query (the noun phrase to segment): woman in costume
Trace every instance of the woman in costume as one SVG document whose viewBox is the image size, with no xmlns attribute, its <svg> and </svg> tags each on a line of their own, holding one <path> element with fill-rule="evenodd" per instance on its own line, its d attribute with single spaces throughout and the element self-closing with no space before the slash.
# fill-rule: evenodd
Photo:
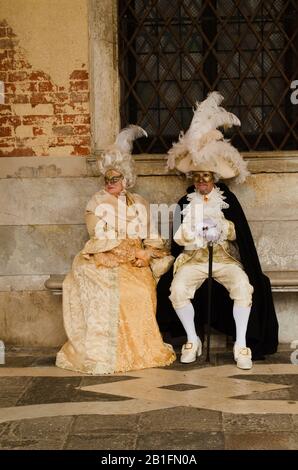
<svg viewBox="0 0 298 470">
<path fill-rule="evenodd" d="M 71 271 L 63 282 L 63 312 L 65 329 L 69 339 L 57 354 L 56 365 L 62 368 L 90 374 L 107 374 L 170 365 L 175 359 L 175 353 L 170 345 L 163 343 L 156 320 L 156 279 L 167 270 L 172 260 L 162 240 L 150 225 L 148 203 L 140 195 L 127 191 L 134 185 L 136 177 L 134 173 L 131 153 L 133 139 L 147 135 L 145 131 L 137 126 L 130 126 L 120 132 L 114 144 L 104 154 L 99 164 L 101 172 L 104 176 L 105 187 L 91 198 L 86 209 L 86 224 L 90 238 L 80 253 L 75 257 Z"/>
</svg>

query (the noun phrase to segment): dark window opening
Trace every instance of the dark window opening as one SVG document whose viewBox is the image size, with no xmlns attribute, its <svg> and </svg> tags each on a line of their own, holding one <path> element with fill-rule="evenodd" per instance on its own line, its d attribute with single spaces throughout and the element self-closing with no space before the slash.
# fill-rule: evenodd
<svg viewBox="0 0 298 470">
<path fill-rule="evenodd" d="M 227 134 L 240 151 L 297 150 L 298 126 L 298 104 L 291 103 L 291 83 L 298 78 L 298 1 L 291 0 L 118 0 L 119 28 L 119 68 L 121 88 L 121 104 L 120 109 L 122 126 L 133 123 L 144 127 L 149 135 L 149 139 L 142 139 L 136 143 L 137 152 L 164 153 L 178 137 L 180 131 L 188 129 L 193 113 L 192 109 L 196 101 L 204 99 L 209 91 L 218 90 L 225 96 L 223 105 L 240 118 L 242 125 Z"/>
</svg>

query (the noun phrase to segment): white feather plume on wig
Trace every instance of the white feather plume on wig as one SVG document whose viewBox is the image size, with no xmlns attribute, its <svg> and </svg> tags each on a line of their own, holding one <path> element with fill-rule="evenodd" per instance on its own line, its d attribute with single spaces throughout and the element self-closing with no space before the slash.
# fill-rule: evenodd
<svg viewBox="0 0 298 470">
<path fill-rule="evenodd" d="M 147 138 L 147 134 L 145 130 L 139 126 L 135 125 L 129 125 L 129 126 L 121 130 L 114 143 L 109 147 L 106 150 L 98 162 L 100 171 L 103 175 L 110 170 L 115 170 L 122 174 L 126 181 L 126 187 L 128 188 L 134 186 L 136 179 L 133 160 L 131 154 L 133 146 L 133 141 L 138 138 L 146 136 Z"/>
<path fill-rule="evenodd" d="M 248 174 L 247 165 L 237 150 L 226 140 L 221 132 L 216 128 L 221 127 L 231 127 L 234 125 L 241 126 L 240 120 L 234 114 L 227 111 L 220 105 L 224 98 L 219 92 L 214 91 L 208 94 L 207 98 L 202 103 L 197 103 L 194 111 L 194 115 L 189 128 L 185 134 L 181 133 L 179 137 L 179 141 L 172 146 L 168 153 L 168 158 L 167 165 L 169 169 L 175 168 L 184 173 L 189 173 L 193 171 L 213 171 L 218 178 L 232 178 L 238 183 L 243 182 Z"/>
</svg>

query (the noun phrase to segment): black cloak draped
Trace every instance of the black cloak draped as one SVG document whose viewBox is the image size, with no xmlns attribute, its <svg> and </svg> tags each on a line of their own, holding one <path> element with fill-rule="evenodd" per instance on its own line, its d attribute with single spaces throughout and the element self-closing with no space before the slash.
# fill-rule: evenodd
<svg viewBox="0 0 298 470">
<path fill-rule="evenodd" d="M 253 359 L 261 359 L 264 355 L 276 352 L 278 343 L 278 325 L 271 291 L 270 280 L 262 272 L 258 256 L 247 220 L 239 202 L 234 194 L 222 183 L 215 184 L 224 193 L 225 201 L 229 204 L 229 208 L 223 210 L 225 217 L 235 224 L 236 238 L 242 264 L 251 284 L 254 288 L 253 301 L 246 335 L 247 345 L 252 349 Z M 168 297 L 170 293 L 169 289 L 173 278 L 173 269 L 161 277 L 157 287 L 157 321 L 162 332 L 170 333 L 172 337 L 183 336 L 185 332 L 176 314 Z M 227 290 L 220 284 L 213 279 L 212 288 L 212 306 L 211 323 L 212 327 L 235 338 L 235 325 L 232 313 L 233 302 L 230 298 Z M 198 333 L 202 338 L 204 334 L 204 327 L 207 317 L 207 279 L 196 293 L 192 301 L 195 311 L 195 321 Z M 173 240 L 171 250 L 175 258 L 183 251 L 183 247 L 179 246 Z M 180 199 L 178 203 L 181 208 L 189 203 L 186 195 Z M 195 190 L 193 185 L 186 191 L 189 193 Z"/>
</svg>

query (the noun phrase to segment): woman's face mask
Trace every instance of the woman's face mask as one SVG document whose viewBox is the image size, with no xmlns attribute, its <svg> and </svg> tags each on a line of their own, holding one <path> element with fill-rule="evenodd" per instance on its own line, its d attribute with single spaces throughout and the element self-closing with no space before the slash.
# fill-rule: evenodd
<svg viewBox="0 0 298 470">
<path fill-rule="evenodd" d="M 114 185 L 113 184 L 117 183 L 124 178 L 122 177 L 124 176 L 119 175 L 121 176 L 105 176 L 104 179 L 106 185 L 110 184 Z"/>
<path fill-rule="evenodd" d="M 121 195 L 120 194 L 124 188 L 123 183 L 123 179 L 124 179 L 123 175 L 118 172 L 114 170 L 109 170 L 104 176 L 105 190 L 111 194 L 115 196 Z"/>
</svg>

